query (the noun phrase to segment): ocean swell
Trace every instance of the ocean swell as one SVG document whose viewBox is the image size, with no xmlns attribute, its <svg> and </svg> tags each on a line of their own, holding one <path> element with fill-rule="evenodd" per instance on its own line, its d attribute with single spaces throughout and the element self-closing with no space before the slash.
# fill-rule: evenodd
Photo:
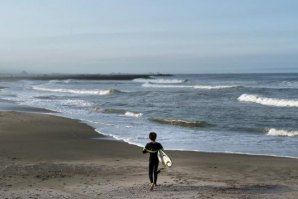
<svg viewBox="0 0 298 199">
<path fill-rule="evenodd" d="M 242 94 L 239 98 L 238 96 L 238 100 L 242 102 L 250 102 L 264 105 L 268 106 L 285 107 L 298 107 L 298 100 L 276 99 L 278 98 L 269 98 L 256 95 L 246 94 Z"/>
<path fill-rule="evenodd" d="M 179 126 L 185 127 L 194 128 L 213 126 L 213 125 L 208 123 L 204 121 L 192 121 L 177 119 L 172 119 L 156 118 L 151 118 L 150 120 L 157 123 L 170 125 Z"/>
<path fill-rule="evenodd" d="M 122 109 L 118 109 L 108 108 L 106 109 L 105 110 L 104 108 L 103 113 L 114 114 L 125 114 L 126 110 Z"/>
<path fill-rule="evenodd" d="M 68 99 L 64 100 L 58 101 L 60 105 L 67 106 L 85 107 L 90 107 L 94 104 L 93 103 L 85 101 L 86 100 L 77 100 Z"/>
</svg>

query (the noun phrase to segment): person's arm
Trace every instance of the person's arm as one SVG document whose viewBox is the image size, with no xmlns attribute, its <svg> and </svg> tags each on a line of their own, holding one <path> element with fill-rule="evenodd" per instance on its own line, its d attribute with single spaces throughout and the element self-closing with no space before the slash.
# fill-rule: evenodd
<svg viewBox="0 0 298 199">
<path fill-rule="evenodd" d="M 147 148 L 147 144 L 143 149 L 142 153 L 144 154 L 148 152 L 146 148 Z"/>
<path fill-rule="evenodd" d="M 158 149 L 164 151 L 163 147 L 160 143 L 160 149 Z"/>
<path fill-rule="evenodd" d="M 147 153 L 147 151 L 145 147 L 142 152 L 143 154 Z"/>
</svg>

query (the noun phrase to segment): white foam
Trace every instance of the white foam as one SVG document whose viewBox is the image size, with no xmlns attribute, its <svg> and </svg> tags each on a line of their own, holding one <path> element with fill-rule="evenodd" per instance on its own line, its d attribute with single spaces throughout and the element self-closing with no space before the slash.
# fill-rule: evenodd
<svg viewBox="0 0 298 199">
<path fill-rule="evenodd" d="M 140 147 L 144 147 L 144 145 L 139 144 L 135 142 L 132 142 L 131 139 L 118 136 L 117 135 L 104 133 L 98 129 L 95 129 L 95 131 L 102 135 L 108 136 L 120 141 L 123 141 L 129 144 L 135 145 Z"/>
<path fill-rule="evenodd" d="M 61 83 L 68 84 L 73 82 L 74 80 L 73 79 L 59 80 L 55 79 L 57 80 L 53 79 L 55 80 L 49 80 L 48 84 L 49 83 L 54 83 L 52 84 Z"/>
<path fill-rule="evenodd" d="M 73 82 L 73 79 L 66 79 L 68 80 L 64 80 L 63 83 L 68 84 Z"/>
<path fill-rule="evenodd" d="M 70 106 L 85 107 L 89 107 L 93 106 L 93 103 L 88 102 L 84 100 L 80 100 L 66 99 L 68 100 L 64 100 L 58 101 L 61 105 Z"/>
<path fill-rule="evenodd" d="M 177 84 L 185 82 L 187 80 L 175 79 L 147 79 L 137 78 L 139 79 L 135 79 L 132 81 L 143 83 L 148 83 L 163 84 Z"/>
<path fill-rule="evenodd" d="M 205 90 L 222 89 L 235 88 L 239 86 L 235 85 L 168 85 L 156 84 L 152 84 L 149 82 L 142 84 L 143 87 L 161 88 L 189 88 Z"/>
<path fill-rule="evenodd" d="M 102 90 L 87 90 L 71 89 L 61 89 L 57 88 L 55 89 L 42 87 L 36 86 L 31 87 L 35 90 L 51 92 L 55 92 L 68 93 L 80 94 L 91 95 L 107 95 L 111 94 L 117 90 L 110 89 Z"/>
<path fill-rule="evenodd" d="M 298 107 L 298 100 L 289 100 L 285 99 L 269 98 L 264 97 L 256 95 L 246 94 L 242 94 L 239 98 L 238 96 L 238 100 L 244 102 L 251 102 L 260 104 L 269 106 L 284 107 Z"/>
<path fill-rule="evenodd" d="M 125 111 L 125 116 L 134 117 L 138 117 L 136 118 L 142 117 L 143 113 L 139 113 L 131 112 L 127 111 L 126 113 Z"/>
<path fill-rule="evenodd" d="M 194 88 L 197 89 L 207 89 L 205 90 L 220 89 L 235 88 L 240 87 L 237 85 L 213 85 L 215 86 L 211 85 L 213 86 L 209 85 L 195 85 Z"/>
<path fill-rule="evenodd" d="M 298 136 L 298 131 L 289 131 L 280 129 L 280 130 L 273 128 L 272 128 L 268 130 L 267 135 L 274 136 L 278 136 L 291 137 Z"/>
<path fill-rule="evenodd" d="M 182 85 L 166 85 L 156 84 L 152 84 L 148 82 L 146 83 L 145 83 L 141 86 L 145 87 L 160 88 L 192 88 L 192 86 Z"/>
<path fill-rule="evenodd" d="M 298 88 L 298 82 L 296 81 L 283 81 L 278 84 L 278 88 L 294 88 L 294 89 Z"/>
<path fill-rule="evenodd" d="M 60 80 L 49 80 L 49 83 L 60 83 L 62 81 Z"/>
</svg>

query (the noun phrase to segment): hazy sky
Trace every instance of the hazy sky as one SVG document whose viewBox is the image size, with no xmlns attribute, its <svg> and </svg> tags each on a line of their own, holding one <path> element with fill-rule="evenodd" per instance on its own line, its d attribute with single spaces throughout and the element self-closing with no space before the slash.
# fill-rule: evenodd
<svg viewBox="0 0 298 199">
<path fill-rule="evenodd" d="M 298 0 L 292 0 L 128 0 L 4 0 L 0 0 L 0 72 L 18 72 L 24 70 L 29 72 L 98 73 L 123 72 L 131 73 L 148 72 L 184 73 L 277 72 L 298 72 Z"/>
</svg>

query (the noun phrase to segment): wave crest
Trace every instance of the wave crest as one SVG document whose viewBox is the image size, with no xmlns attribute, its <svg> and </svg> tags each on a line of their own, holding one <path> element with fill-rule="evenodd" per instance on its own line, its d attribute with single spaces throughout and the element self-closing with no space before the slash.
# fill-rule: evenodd
<svg viewBox="0 0 298 199">
<path fill-rule="evenodd" d="M 130 117 L 136 117 L 138 118 L 143 116 L 143 113 L 135 112 L 127 111 L 123 109 L 117 109 L 109 108 L 111 109 L 107 108 L 109 109 L 105 109 L 104 108 L 103 113 L 113 114 L 117 114 L 124 115 Z"/>
<path fill-rule="evenodd" d="M 238 100 L 244 102 L 251 102 L 255 103 L 269 106 L 284 107 L 298 107 L 298 100 L 289 100 L 285 99 L 269 98 L 264 97 L 256 95 L 246 94 L 242 94 L 239 98 L 238 96 Z"/>
<path fill-rule="evenodd" d="M 140 78 L 132 80 L 135 82 L 146 83 L 164 84 L 177 84 L 186 82 L 188 80 L 174 79 L 145 79 Z"/>
<path fill-rule="evenodd" d="M 192 121 L 177 119 L 171 119 L 155 118 L 151 118 L 150 120 L 154 122 L 160 123 L 161 124 L 165 124 L 177 126 L 187 127 L 191 128 L 198 127 L 204 127 L 213 126 L 213 125 L 208 123 L 204 121 Z"/>
<path fill-rule="evenodd" d="M 167 85 L 157 84 L 153 84 L 149 82 L 147 82 L 142 85 L 144 87 L 161 88 L 189 88 L 205 90 L 222 89 L 236 88 L 240 86 L 236 85 Z"/>
<path fill-rule="evenodd" d="M 88 90 L 70 89 L 60 89 L 58 88 L 54 89 L 41 87 L 35 86 L 31 87 L 35 90 L 51 92 L 71 93 L 77 94 L 94 95 L 109 95 L 118 92 L 122 92 L 114 89 L 98 90 Z"/>
<path fill-rule="evenodd" d="M 104 108 L 103 113 L 118 114 L 125 114 L 126 110 L 122 109 L 118 109 L 108 108 L 106 109 L 105 110 Z"/>
<path fill-rule="evenodd" d="M 52 79 L 54 80 L 49 80 L 47 84 L 67 84 L 74 83 L 77 82 L 73 79 L 64 79 L 66 80 Z"/>
<path fill-rule="evenodd" d="M 216 85 L 212 86 L 206 85 L 194 85 L 196 86 L 192 86 L 196 89 L 204 89 L 208 90 L 217 89 L 221 89 L 236 88 L 240 86 L 236 85 Z"/>
<path fill-rule="evenodd" d="M 277 136 L 290 137 L 298 136 L 298 131 L 294 131 L 280 130 L 273 128 L 272 128 L 268 130 L 267 135 L 273 136 Z"/>
<path fill-rule="evenodd" d="M 126 116 L 133 117 L 137 117 L 138 118 L 143 116 L 143 113 L 140 113 L 127 111 L 127 113 L 126 111 L 124 115 Z"/>
<path fill-rule="evenodd" d="M 153 84 L 149 82 L 147 82 L 143 84 L 142 87 L 146 87 L 157 88 L 192 88 L 192 86 L 182 85 L 167 85 L 157 84 Z"/>
</svg>

